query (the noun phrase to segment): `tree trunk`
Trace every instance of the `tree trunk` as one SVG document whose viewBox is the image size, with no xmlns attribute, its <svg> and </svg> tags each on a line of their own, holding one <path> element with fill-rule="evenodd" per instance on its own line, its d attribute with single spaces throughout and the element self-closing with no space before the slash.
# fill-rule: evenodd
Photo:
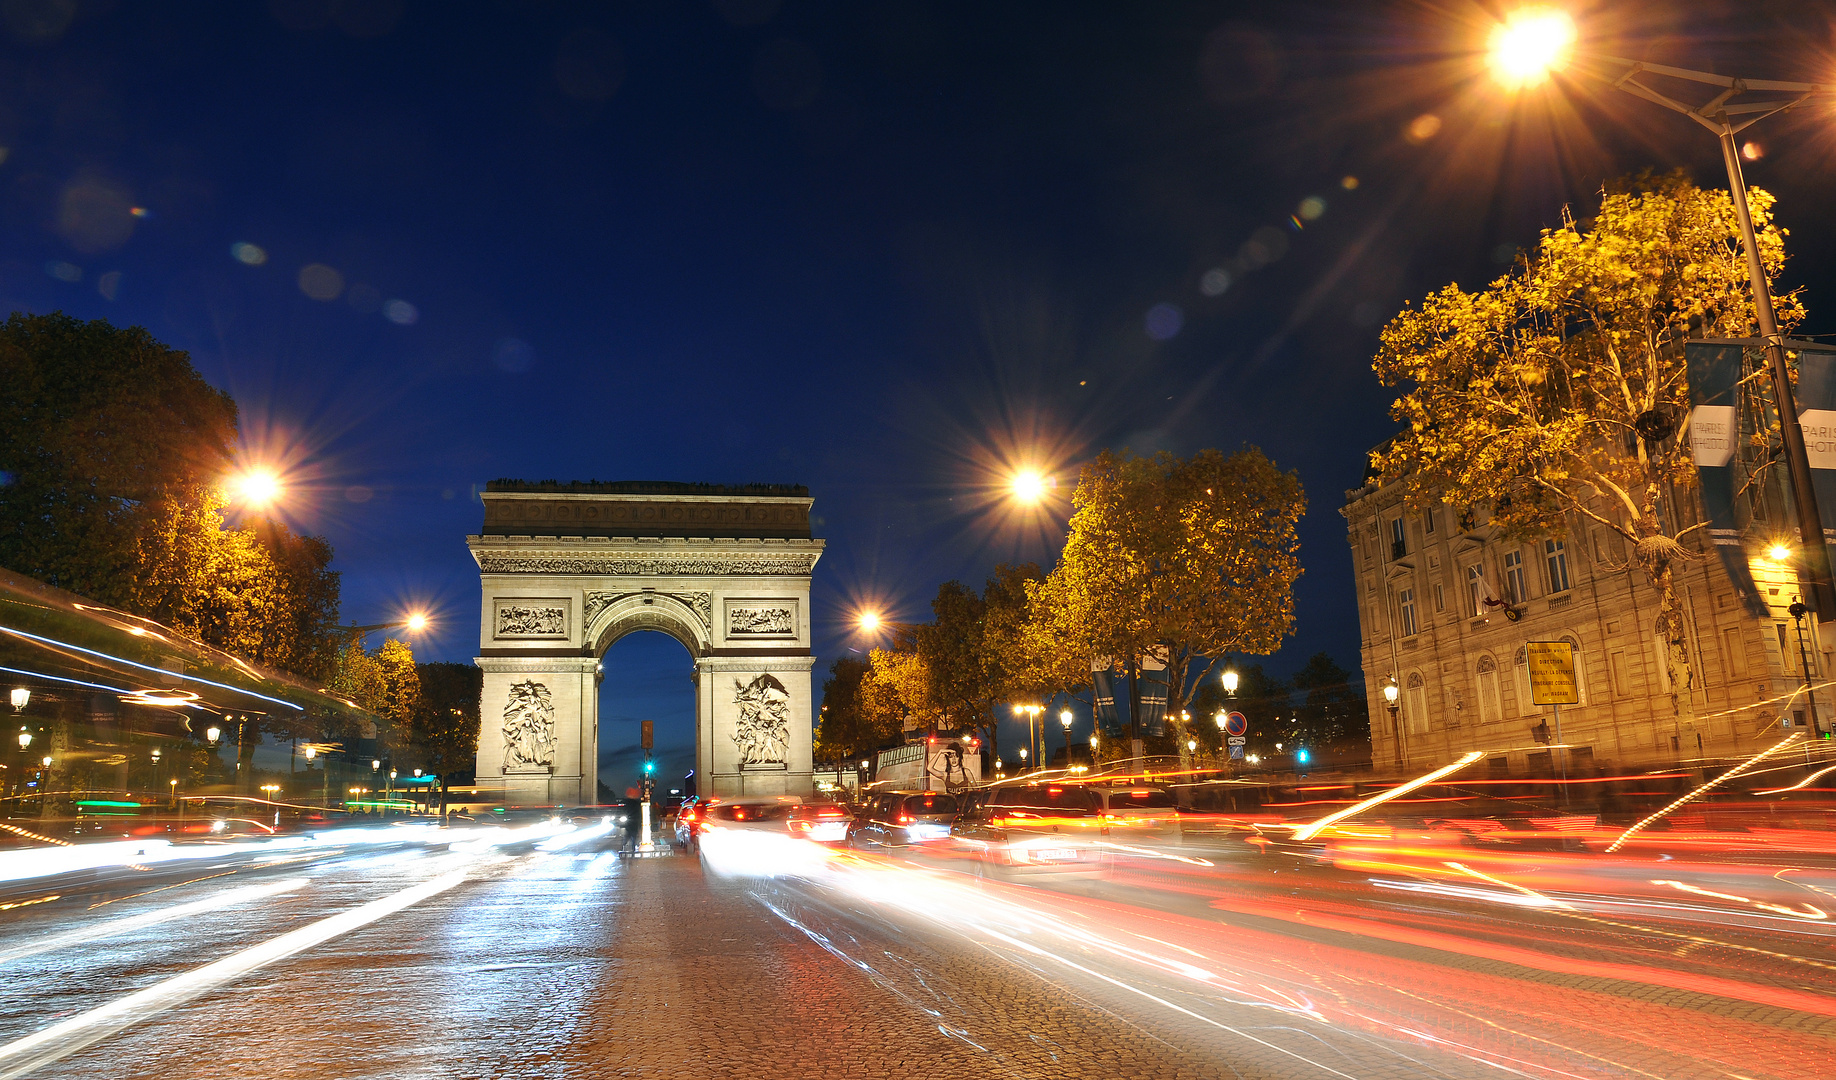
<svg viewBox="0 0 1836 1080">
<path fill-rule="evenodd" d="M 1660 596 L 1659 630 L 1664 643 L 1665 662 L 1669 679 L 1679 751 L 1694 750 L 1693 674 L 1688 648 L 1683 606 L 1675 582 L 1675 553 L 1682 550 L 1674 539 L 1658 534 L 1654 525 L 1642 525 L 1638 551 L 1650 580 Z"/>
</svg>

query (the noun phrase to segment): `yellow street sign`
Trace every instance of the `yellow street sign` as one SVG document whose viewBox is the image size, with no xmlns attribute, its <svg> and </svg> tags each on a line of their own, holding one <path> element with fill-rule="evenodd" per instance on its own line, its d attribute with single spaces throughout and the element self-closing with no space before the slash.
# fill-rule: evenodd
<svg viewBox="0 0 1836 1080">
<path fill-rule="evenodd" d="M 1538 705 L 1579 705 L 1573 645 L 1565 641 L 1531 642 L 1526 645 L 1527 664 L 1533 702 Z"/>
</svg>

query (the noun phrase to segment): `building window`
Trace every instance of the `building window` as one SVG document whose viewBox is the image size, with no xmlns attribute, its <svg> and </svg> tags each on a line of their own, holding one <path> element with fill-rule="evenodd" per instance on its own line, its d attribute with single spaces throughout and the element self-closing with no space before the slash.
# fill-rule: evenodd
<svg viewBox="0 0 1836 1080">
<path fill-rule="evenodd" d="M 1434 609 L 1437 614 L 1445 611 L 1445 594 L 1443 585 L 1437 582 L 1433 587 Z"/>
<path fill-rule="evenodd" d="M 1415 600 L 1412 588 L 1399 591 L 1398 598 L 1399 611 L 1402 636 L 1407 637 L 1414 636 L 1418 631 L 1415 604 Z"/>
<path fill-rule="evenodd" d="M 1738 678 L 1748 675 L 1747 655 L 1740 628 L 1731 627 L 1723 630 L 1722 634 L 1724 655 L 1728 676 Z"/>
<path fill-rule="evenodd" d="M 1575 667 L 1578 706 L 1585 706 L 1588 702 L 1585 665 L 1583 655 L 1577 639 L 1572 635 L 1565 634 L 1559 639 L 1571 645 L 1573 652 Z"/>
<path fill-rule="evenodd" d="M 1615 697 L 1624 698 L 1631 696 L 1624 651 L 1615 650 L 1609 653 L 1608 662 L 1608 671 L 1611 690 Z"/>
<path fill-rule="evenodd" d="M 1493 658 L 1488 655 L 1481 657 L 1476 667 L 1480 721 L 1487 724 L 1494 723 L 1502 719 L 1502 710 L 1496 665 Z"/>
<path fill-rule="evenodd" d="M 1794 673 L 1794 668 L 1792 651 L 1788 643 L 1788 636 L 1786 624 L 1782 623 L 1775 624 L 1780 649 L 1781 666 L 1788 673 Z"/>
<path fill-rule="evenodd" d="M 1565 541 L 1552 539 L 1544 541 L 1544 550 L 1549 580 L 1549 588 L 1551 593 L 1567 592 L 1571 586 L 1565 545 Z"/>
<path fill-rule="evenodd" d="M 1406 556 L 1407 551 L 1405 518 L 1399 517 L 1391 521 L 1391 545 L 1392 559 L 1400 559 Z"/>
<path fill-rule="evenodd" d="M 1505 553 L 1503 559 L 1506 600 L 1515 605 L 1524 603 L 1528 598 L 1523 556 L 1521 550 L 1513 550 Z"/>
<path fill-rule="evenodd" d="M 1408 730 L 1412 734 L 1422 734 L 1428 730 L 1427 701 L 1424 680 L 1420 672 L 1411 672 L 1407 678 L 1405 712 L 1405 718 Z"/>
<path fill-rule="evenodd" d="M 1432 536 L 1435 532 L 1436 525 L 1435 520 L 1435 512 L 1432 508 L 1425 511 L 1423 515 L 1423 531 L 1425 536 Z"/>
<path fill-rule="evenodd" d="M 1488 593 L 1485 584 L 1483 563 L 1475 563 L 1467 566 L 1467 584 L 1469 595 L 1469 614 L 1479 616 L 1486 614 L 1484 601 Z"/>
</svg>

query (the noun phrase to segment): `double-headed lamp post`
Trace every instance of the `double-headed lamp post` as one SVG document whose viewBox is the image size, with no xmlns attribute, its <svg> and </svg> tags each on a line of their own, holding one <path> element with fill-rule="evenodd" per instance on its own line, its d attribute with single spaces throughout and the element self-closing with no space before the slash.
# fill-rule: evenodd
<svg viewBox="0 0 1836 1080">
<path fill-rule="evenodd" d="M 1515 88 L 1533 86 L 1566 66 L 1573 53 L 1577 73 L 1688 117 L 1718 139 L 1752 290 L 1758 334 L 1768 354 L 1768 372 L 1779 417 L 1798 528 L 1805 559 L 1801 567 L 1820 620 L 1836 619 L 1836 594 L 1803 433 L 1792 391 L 1791 378 L 1757 241 L 1735 136 L 1757 122 L 1790 109 L 1815 96 L 1836 97 L 1836 86 L 1773 80 L 1751 80 L 1573 50 L 1577 32 L 1572 18 L 1557 9 L 1531 6 L 1511 15 L 1495 29 L 1491 44 L 1491 63 L 1502 82 Z M 1654 89 L 1643 81 L 1648 74 L 1716 88 L 1720 91 L 1705 103 L 1693 106 Z M 1762 101 L 1735 101 L 1750 94 L 1766 95 Z"/>
</svg>

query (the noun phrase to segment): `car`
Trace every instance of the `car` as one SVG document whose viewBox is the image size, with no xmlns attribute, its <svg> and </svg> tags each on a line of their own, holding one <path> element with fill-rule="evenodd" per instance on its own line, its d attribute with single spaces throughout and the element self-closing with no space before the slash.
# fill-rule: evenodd
<svg viewBox="0 0 1836 1080">
<path fill-rule="evenodd" d="M 760 831 L 781 835 L 788 834 L 787 822 L 793 808 L 803 803 L 800 797 L 788 796 L 773 796 L 711 797 L 696 804 L 696 811 L 688 842 L 689 847 L 698 850 L 706 834 Z"/>
<path fill-rule="evenodd" d="M 947 839 L 960 808 L 958 798 L 950 793 L 915 791 L 875 792 L 865 801 L 856 815 L 848 833 L 849 846 L 899 848 Z"/>
<path fill-rule="evenodd" d="M 845 807 L 831 803 L 794 805 L 786 819 L 787 828 L 791 836 L 820 843 L 843 843 L 847 840 L 851 824 L 851 815 Z"/>
<path fill-rule="evenodd" d="M 950 831 L 956 849 L 969 857 L 975 874 L 1003 878 L 1039 876 L 1100 876 L 1107 871 L 1109 858 L 1104 842 L 1104 800 L 1101 791 L 1076 783 L 1026 782 L 999 785 L 977 791 Z"/>
</svg>

